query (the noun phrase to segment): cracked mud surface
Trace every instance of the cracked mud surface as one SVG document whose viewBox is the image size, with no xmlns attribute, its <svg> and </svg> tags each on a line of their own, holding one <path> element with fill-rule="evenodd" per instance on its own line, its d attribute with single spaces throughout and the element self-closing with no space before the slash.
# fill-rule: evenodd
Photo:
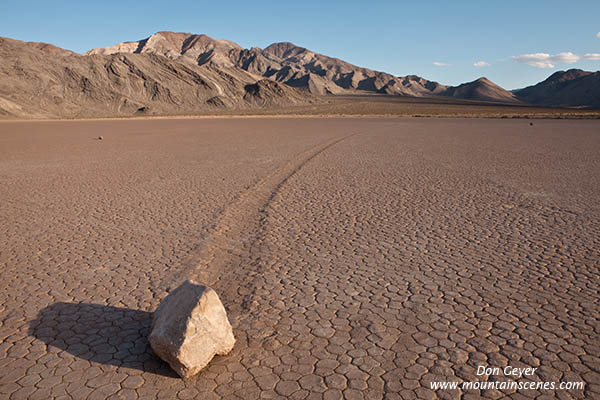
<svg viewBox="0 0 600 400">
<path fill-rule="evenodd" d="M 399 399 L 427 398 L 600 398 L 600 201 L 600 123 L 596 121 L 529 121 L 409 119 L 249 119 L 155 120 L 0 123 L 0 399 L 198 398 Z M 146 338 L 152 312 L 172 287 L 192 276 L 213 286 L 225 304 L 238 342 L 230 355 L 218 357 L 195 378 L 183 382 L 150 350 Z M 538 367 L 536 374 L 517 381 L 583 381 L 584 390 L 431 391 L 429 381 L 479 381 L 503 377 L 475 376 L 477 366 Z"/>
</svg>

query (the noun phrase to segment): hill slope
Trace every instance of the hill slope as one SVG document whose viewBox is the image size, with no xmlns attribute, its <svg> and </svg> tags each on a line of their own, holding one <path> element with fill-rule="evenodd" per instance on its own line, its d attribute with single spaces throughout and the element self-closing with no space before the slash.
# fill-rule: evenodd
<svg viewBox="0 0 600 400">
<path fill-rule="evenodd" d="M 573 69 L 566 71 L 560 71 L 553 74 L 545 80 L 533 86 L 515 91 L 516 96 L 526 102 L 534 104 L 548 106 L 552 105 L 561 106 L 581 107 L 600 108 L 600 71 L 596 72 L 589 72 L 577 69 Z"/>
<path fill-rule="evenodd" d="M 0 38 L 0 115 L 15 117 L 67 117 L 126 116 L 138 113 L 153 114 L 191 114 L 218 108 L 240 108 L 275 107 L 313 102 L 314 98 L 292 88 L 258 77 L 238 68 L 219 68 L 213 65 L 200 66 L 188 63 L 182 63 L 158 54 L 121 54 L 82 56 L 53 46 L 35 43 L 27 43 L 10 39 Z"/>
<path fill-rule="evenodd" d="M 465 83 L 455 87 L 451 87 L 440 93 L 441 95 L 450 97 L 473 100 L 512 103 L 520 103 L 519 99 L 512 93 L 504 89 L 483 77 L 471 82 Z"/>
</svg>

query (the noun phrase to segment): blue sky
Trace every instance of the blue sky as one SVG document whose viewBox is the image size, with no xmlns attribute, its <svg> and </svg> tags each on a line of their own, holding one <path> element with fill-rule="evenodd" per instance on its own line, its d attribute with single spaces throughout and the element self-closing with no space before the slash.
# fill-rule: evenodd
<svg viewBox="0 0 600 400">
<path fill-rule="evenodd" d="M 265 47 L 273 42 L 286 41 L 366 67 L 399 75 L 415 74 L 445 84 L 459 84 L 484 76 L 508 89 L 523 87 L 541 81 L 557 70 L 576 68 L 595 71 L 600 70 L 600 1 L 537 1 L 533 0 L 477 1 L 326 1 L 276 2 L 178 1 L 56 1 L 8 1 L 3 4 L 0 16 L 0 35 L 27 41 L 42 41 L 80 52 L 125 41 L 139 40 L 161 30 L 207 34 L 212 37 L 231 40 L 245 47 Z M 473 66 L 481 61 L 481 67 Z"/>
</svg>

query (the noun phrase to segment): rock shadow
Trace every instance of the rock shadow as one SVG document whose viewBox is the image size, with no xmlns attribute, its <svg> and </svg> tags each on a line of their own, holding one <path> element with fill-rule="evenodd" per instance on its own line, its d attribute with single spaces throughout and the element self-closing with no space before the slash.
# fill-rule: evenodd
<svg viewBox="0 0 600 400">
<path fill-rule="evenodd" d="M 107 306 L 98 304 L 57 302 L 42 309 L 34 320 L 30 323 L 29 334 L 49 345 L 59 348 L 76 357 L 102 364 L 134 369 L 169 377 L 177 377 L 176 373 L 165 363 L 155 355 L 150 346 L 147 338 L 150 328 L 152 313 L 137 310 Z"/>
</svg>

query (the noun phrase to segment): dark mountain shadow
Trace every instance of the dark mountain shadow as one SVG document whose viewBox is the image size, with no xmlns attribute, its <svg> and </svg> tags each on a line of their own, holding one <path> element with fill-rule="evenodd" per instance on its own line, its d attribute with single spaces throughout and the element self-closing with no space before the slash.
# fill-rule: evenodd
<svg viewBox="0 0 600 400">
<path fill-rule="evenodd" d="M 58 302 L 46 307 L 39 312 L 35 320 L 30 323 L 29 334 L 48 344 L 61 349 L 79 358 L 103 364 L 135 369 L 168 377 L 177 377 L 174 371 L 154 354 L 150 346 L 147 338 L 150 328 L 152 313 L 124 308 L 120 308 L 88 303 L 72 303 Z"/>
<path fill-rule="evenodd" d="M 145 39 L 141 40 L 140 40 L 136 49 L 134 52 L 134 53 L 138 54 L 142 52 L 142 50 L 146 44 L 148 40 L 148 38 Z"/>
</svg>

